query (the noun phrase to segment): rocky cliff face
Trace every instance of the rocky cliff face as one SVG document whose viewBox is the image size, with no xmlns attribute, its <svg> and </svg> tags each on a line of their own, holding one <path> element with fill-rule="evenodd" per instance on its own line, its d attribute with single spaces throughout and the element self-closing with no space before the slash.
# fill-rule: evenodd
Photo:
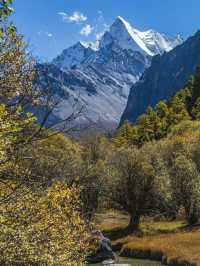
<svg viewBox="0 0 200 266">
<path fill-rule="evenodd" d="M 124 120 L 128 120 L 132 122 L 136 120 L 138 116 L 145 112 L 146 108 L 150 106 L 154 106 L 161 100 L 166 99 L 166 100 L 173 96 L 176 92 L 182 88 L 196 69 L 200 64 L 200 30 L 195 35 L 184 42 L 184 43 L 168 53 L 164 53 L 163 55 L 159 55 L 153 58 L 151 66 L 146 70 L 141 78 L 131 89 L 126 108 L 123 114 L 121 120 L 122 124 Z"/>
</svg>

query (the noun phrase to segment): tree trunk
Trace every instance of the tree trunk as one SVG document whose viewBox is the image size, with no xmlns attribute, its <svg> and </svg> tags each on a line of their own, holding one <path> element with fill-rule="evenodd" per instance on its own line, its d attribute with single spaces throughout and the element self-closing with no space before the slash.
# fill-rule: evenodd
<svg viewBox="0 0 200 266">
<path fill-rule="evenodd" d="M 199 218 L 199 214 L 197 205 L 195 202 L 192 207 L 191 205 L 190 208 L 185 208 L 186 212 L 187 221 L 190 226 L 192 226 L 198 223 Z"/>
<path fill-rule="evenodd" d="M 128 231 L 132 233 L 133 232 L 139 231 L 140 219 L 140 215 L 133 215 L 135 216 L 131 216 L 130 221 L 128 227 L 127 226 Z"/>
</svg>

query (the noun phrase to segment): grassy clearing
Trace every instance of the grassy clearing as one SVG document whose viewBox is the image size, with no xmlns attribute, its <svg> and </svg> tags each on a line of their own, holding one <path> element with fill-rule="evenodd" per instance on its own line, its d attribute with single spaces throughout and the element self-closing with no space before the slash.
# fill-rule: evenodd
<svg viewBox="0 0 200 266">
<path fill-rule="evenodd" d="M 100 214 L 96 217 L 96 221 L 98 228 L 102 230 L 106 234 L 114 240 L 114 244 L 119 244 L 122 246 L 122 250 L 135 250 L 144 252 L 159 253 L 167 254 L 168 262 L 175 261 L 187 261 L 191 263 L 190 265 L 196 265 L 200 265 L 200 229 L 198 226 L 195 228 L 187 228 L 183 221 L 175 221 L 171 222 L 165 221 L 153 221 L 145 219 L 142 221 L 141 226 L 142 236 L 138 237 L 133 235 L 124 236 L 123 233 L 128 223 L 129 219 L 127 215 L 123 213 L 115 212 L 111 211 L 107 213 Z M 184 265 L 188 265 L 190 264 L 181 264 Z"/>
<path fill-rule="evenodd" d="M 129 219 L 128 215 L 125 213 L 117 212 L 119 211 L 109 210 L 111 211 L 104 212 L 96 215 L 95 219 L 95 223 L 98 228 L 104 232 L 106 232 L 106 233 L 111 231 L 126 228 L 127 224 L 128 226 Z"/>
<path fill-rule="evenodd" d="M 123 239 L 117 240 L 118 243 L 122 244 L 124 250 L 138 250 L 146 252 L 150 250 L 150 251 L 155 253 L 157 252 L 161 252 L 167 255 L 168 261 L 180 260 L 184 260 L 197 265 L 200 265 L 200 230 L 196 230 L 192 232 L 186 232 L 170 234 L 157 235 L 153 236 L 146 236 L 142 238 L 135 237 L 133 236 L 129 236 Z"/>
<path fill-rule="evenodd" d="M 123 231 L 127 226 L 129 222 L 129 216 L 125 213 L 120 212 L 111 210 L 107 212 L 96 215 L 95 222 L 98 228 L 104 232 L 105 234 L 110 235 L 115 233 L 118 231 Z M 141 224 L 140 228 L 143 235 L 151 235 L 163 233 L 177 232 L 183 228 L 185 227 L 185 223 L 182 221 L 154 221 L 150 219 L 143 219 L 141 223 Z"/>
</svg>

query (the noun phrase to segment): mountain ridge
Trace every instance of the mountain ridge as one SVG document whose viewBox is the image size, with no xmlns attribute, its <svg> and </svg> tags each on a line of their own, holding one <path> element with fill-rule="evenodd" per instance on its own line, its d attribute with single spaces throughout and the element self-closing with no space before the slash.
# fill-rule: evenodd
<svg viewBox="0 0 200 266">
<path fill-rule="evenodd" d="M 200 64 L 200 30 L 193 36 L 188 38 L 185 42 L 168 53 L 164 53 L 163 55 L 159 55 L 153 58 L 151 65 L 144 73 L 140 79 L 131 89 L 128 100 L 126 108 L 121 118 L 120 126 L 125 120 L 129 120 L 131 122 L 135 122 L 139 115 L 145 112 L 145 111 L 149 106 L 153 107 L 161 100 L 167 100 L 183 87 L 192 74 L 194 73 L 196 69 Z"/>
<path fill-rule="evenodd" d="M 167 52 L 171 50 L 176 46 L 183 42 L 183 39 L 179 35 L 176 37 L 171 39 L 164 35 L 159 33 L 152 29 L 143 32 L 138 30 L 130 25 L 125 19 L 120 16 L 118 16 L 109 29 L 104 33 L 102 37 L 99 41 L 93 42 L 84 43 L 79 41 L 72 46 L 63 50 L 63 52 L 50 62 L 63 69 L 69 69 L 80 64 L 85 62 L 91 54 L 96 55 L 94 54 L 102 48 L 108 47 L 114 40 L 117 45 L 122 49 L 127 50 L 138 51 L 150 56 L 154 56 L 157 54 L 161 54 L 166 51 Z M 128 38 L 124 41 L 125 37 Z M 126 36 L 123 36 L 123 32 Z"/>
</svg>

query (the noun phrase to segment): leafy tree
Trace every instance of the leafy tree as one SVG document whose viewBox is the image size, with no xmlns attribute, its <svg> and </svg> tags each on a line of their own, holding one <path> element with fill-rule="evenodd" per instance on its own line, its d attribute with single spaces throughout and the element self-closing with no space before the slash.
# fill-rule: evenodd
<svg viewBox="0 0 200 266">
<path fill-rule="evenodd" d="M 171 186 L 172 197 L 174 202 L 174 209 L 179 209 L 180 206 L 184 207 L 187 221 L 191 225 L 195 224 L 198 221 L 199 217 L 200 189 L 199 191 L 200 183 L 200 171 L 198 159 L 198 152 L 199 132 L 200 126 L 199 122 L 184 121 L 173 129 L 168 139 L 162 142 L 160 148 L 160 155 L 166 163 L 168 173 Z"/>
<path fill-rule="evenodd" d="M 13 1 L 11 0 L 0 0 L 0 40 L 4 35 L 4 28 L 3 23 L 8 16 L 13 12 L 13 10 L 10 5 L 11 5 Z M 13 30 L 13 26 L 11 26 L 8 28 L 12 31 Z"/>
<path fill-rule="evenodd" d="M 200 120 L 200 97 L 198 98 L 197 99 L 192 109 L 192 114 L 195 120 Z"/>
<path fill-rule="evenodd" d="M 11 5 L 13 1 L 11 0 L 1 0 L 0 3 L 0 17 L 1 19 L 8 16 L 12 13 L 13 9 L 9 6 Z"/>
<path fill-rule="evenodd" d="M 0 188 L 0 195 L 4 194 L 4 200 L 0 205 L 0 219 L 1 223 L 0 240 L 0 265 L 70 265 L 78 266 L 83 265 L 88 246 L 88 231 L 82 218 L 80 212 L 81 206 L 79 196 L 79 189 L 72 187 L 71 188 L 61 183 L 57 182 L 47 189 L 47 191 L 40 192 L 37 190 L 33 191 L 27 186 L 21 185 L 19 190 L 17 190 L 18 196 L 13 200 L 6 201 L 6 195 L 12 193 L 14 187 L 20 185 L 15 182 L 9 182 L 9 186 L 1 183 Z"/>
<path fill-rule="evenodd" d="M 80 181 L 81 191 L 81 197 L 83 204 L 83 211 L 85 215 L 86 219 L 90 221 L 93 217 L 99 206 L 100 199 L 102 199 L 103 187 L 104 187 L 103 183 L 103 179 L 104 171 L 106 160 L 106 154 L 110 146 L 108 142 L 103 136 L 99 135 L 95 135 L 85 141 L 83 145 L 83 165 L 81 177 Z"/>
<path fill-rule="evenodd" d="M 59 134 L 49 137 L 49 134 L 47 132 L 47 138 L 41 139 L 32 143 L 29 145 L 25 145 L 19 150 L 15 154 L 15 166 L 20 174 L 20 179 L 26 182 L 33 183 L 37 182 L 42 184 L 46 186 L 50 185 L 55 179 L 62 181 L 71 186 L 80 182 L 82 174 L 83 162 L 81 156 L 82 151 L 80 145 L 66 136 Z"/>
<path fill-rule="evenodd" d="M 16 31 L 11 32 L 7 29 L 0 43 L 0 66 L 1 64 L 0 73 L 1 78 L 0 81 L 0 132 L 1 136 L 0 151 L 2 158 L 0 158 L 0 180 L 4 180 L 6 178 L 15 178 L 19 176 L 17 170 L 13 176 L 9 176 L 17 167 L 15 169 L 15 161 L 20 158 L 16 158 L 17 152 L 21 150 L 32 138 L 33 134 L 37 131 L 36 126 L 36 120 L 31 113 L 26 112 L 26 106 L 36 101 L 38 97 L 37 93 L 33 88 L 32 83 L 34 76 L 33 64 L 25 53 L 25 48 L 21 36 L 18 35 Z M 22 162 L 23 158 L 21 158 Z"/>
<path fill-rule="evenodd" d="M 196 166 L 194 162 L 193 161 L 182 154 L 178 154 L 174 159 L 173 165 L 171 171 L 171 175 L 173 175 L 172 183 L 173 195 L 174 198 L 178 205 L 182 205 L 185 209 L 186 217 L 189 224 L 192 225 L 198 222 L 199 215 L 199 211 L 200 195 L 199 191 L 200 181 L 200 175 L 196 168 Z"/>
<path fill-rule="evenodd" d="M 143 153 L 142 151 L 135 148 L 121 148 L 115 152 L 112 157 L 110 162 L 109 175 L 113 177 L 108 178 L 109 182 L 110 182 L 109 187 L 111 191 L 111 198 L 117 208 L 117 206 L 121 208 L 126 211 L 130 214 L 130 223 L 127 229 L 132 232 L 139 229 L 140 219 L 142 215 L 146 214 L 149 209 L 149 204 L 151 201 L 154 190 L 154 179 L 155 181 L 154 169 L 148 160 L 147 154 Z"/>
<path fill-rule="evenodd" d="M 82 265 L 87 247 L 87 232 L 82 215 L 82 205 L 80 201 L 80 188 L 73 183 L 80 184 L 80 178 L 81 152 L 79 146 L 63 136 L 58 135 L 58 131 L 47 130 L 44 125 L 50 113 L 48 103 L 50 95 L 33 86 L 33 81 L 35 77 L 34 63 L 26 51 L 26 46 L 21 36 L 12 25 L 7 25 L 4 18 L 12 11 L 8 8 L 11 1 L 0 1 L 0 21 L 1 25 L 0 44 L 0 159 L 0 220 L 1 224 L 0 241 L 0 265 Z M 26 112 L 33 107 L 38 108 L 44 107 L 47 111 L 41 125 L 37 125 L 37 121 L 33 114 Z M 67 121 L 72 122 L 74 118 L 73 113 Z M 63 181 L 59 183 L 54 183 L 55 178 Z"/>
<path fill-rule="evenodd" d="M 190 96 L 187 102 L 187 107 L 191 114 L 192 116 L 192 110 L 195 105 L 196 102 L 200 96 L 200 67 L 198 67 L 194 75 L 191 79 L 189 83 L 188 89 L 190 93 Z"/>
</svg>

